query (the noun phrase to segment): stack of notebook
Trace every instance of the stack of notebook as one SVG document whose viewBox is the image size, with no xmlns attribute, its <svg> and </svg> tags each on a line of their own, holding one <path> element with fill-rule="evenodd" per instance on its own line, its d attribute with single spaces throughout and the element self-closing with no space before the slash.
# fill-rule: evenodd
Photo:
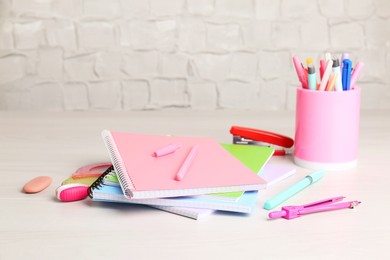
<svg viewBox="0 0 390 260">
<path fill-rule="evenodd" d="M 267 147 L 229 144 L 220 144 L 211 138 L 197 137 L 150 135 L 133 133 L 113 132 L 105 130 L 102 135 L 113 165 L 96 181 L 90 186 L 90 197 L 94 200 L 98 201 L 128 203 L 148 205 L 162 210 L 197 219 L 218 210 L 243 213 L 250 213 L 254 208 L 259 190 L 266 188 L 271 182 L 288 176 L 294 173 L 294 168 L 267 164 L 273 153 L 273 148 Z M 158 151 L 171 146 L 177 147 L 167 154 L 155 155 Z M 179 172 L 183 165 L 187 166 L 181 178 L 177 178 Z M 193 153 L 196 146 L 196 153 Z M 188 162 L 190 156 L 192 160 Z"/>
</svg>

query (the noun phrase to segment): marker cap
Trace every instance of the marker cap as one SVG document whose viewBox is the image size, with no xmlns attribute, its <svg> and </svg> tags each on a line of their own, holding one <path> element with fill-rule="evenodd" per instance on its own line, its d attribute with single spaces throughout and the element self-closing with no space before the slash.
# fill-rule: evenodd
<svg viewBox="0 0 390 260">
<path fill-rule="evenodd" d="M 333 63 L 332 67 L 334 68 L 335 67 L 339 67 L 340 65 L 340 63 L 338 59 L 336 58 L 333 59 Z"/>
<path fill-rule="evenodd" d="M 315 69 L 313 65 L 314 64 L 310 64 L 308 67 L 308 73 L 310 74 L 314 74 L 315 73 Z"/>
<path fill-rule="evenodd" d="M 325 172 L 324 170 L 319 170 L 306 176 L 307 177 L 311 179 L 311 183 L 315 183 L 316 182 L 324 176 Z"/>
</svg>

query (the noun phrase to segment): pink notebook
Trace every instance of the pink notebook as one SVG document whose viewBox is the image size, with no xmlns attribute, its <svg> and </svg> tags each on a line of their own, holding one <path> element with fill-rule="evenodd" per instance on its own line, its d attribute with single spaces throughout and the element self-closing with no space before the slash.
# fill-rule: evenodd
<svg viewBox="0 0 390 260">
<path fill-rule="evenodd" d="M 266 182 L 254 173 L 226 150 L 217 142 L 211 138 L 199 137 L 173 136 L 152 135 L 120 132 L 111 132 L 104 129 L 102 136 L 117 174 L 122 189 L 126 197 L 130 199 L 155 198 L 189 196 L 212 193 L 257 190 L 265 188 Z M 194 145 L 199 145 L 198 152 L 181 182 L 174 179 L 176 174 Z M 171 144 L 178 144 L 182 146 L 171 154 L 157 158 L 152 155 L 155 151 Z"/>
</svg>

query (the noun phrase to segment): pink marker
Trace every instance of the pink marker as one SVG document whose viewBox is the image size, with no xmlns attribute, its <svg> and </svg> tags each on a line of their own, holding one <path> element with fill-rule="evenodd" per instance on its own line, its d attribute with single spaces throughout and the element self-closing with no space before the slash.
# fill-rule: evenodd
<svg viewBox="0 0 390 260">
<path fill-rule="evenodd" d="M 167 155 L 173 153 L 182 146 L 179 144 L 171 144 L 165 147 L 161 148 L 154 152 L 152 156 L 157 157 L 159 157 Z"/>
<path fill-rule="evenodd" d="M 282 207 L 282 211 L 274 211 L 269 213 L 269 219 L 273 219 L 282 217 L 286 219 L 292 219 L 308 214 L 320 212 L 349 208 L 353 208 L 360 204 L 360 201 L 354 201 L 338 203 L 334 203 L 344 199 L 343 195 L 337 197 L 331 198 L 299 206 L 288 206 Z"/>
<path fill-rule="evenodd" d="M 363 67 L 364 67 L 364 63 L 362 62 L 358 62 L 353 70 L 350 83 L 351 88 L 354 89 L 355 87 L 356 82 L 360 75 Z"/>
<path fill-rule="evenodd" d="M 190 151 L 180 168 L 175 177 L 176 182 L 177 181 L 181 181 L 184 177 L 188 171 L 188 170 L 196 156 L 198 152 L 198 149 L 199 145 L 197 144 L 192 147 Z"/>
<path fill-rule="evenodd" d="M 326 64 L 325 60 L 321 59 L 320 62 L 320 79 L 322 80 L 325 70 L 326 66 Z"/>
<path fill-rule="evenodd" d="M 302 86 L 302 87 L 307 89 L 308 87 L 307 73 L 303 67 L 303 66 L 298 57 L 297 56 L 293 56 L 293 60 L 294 66 L 300 82 L 301 82 Z"/>
</svg>

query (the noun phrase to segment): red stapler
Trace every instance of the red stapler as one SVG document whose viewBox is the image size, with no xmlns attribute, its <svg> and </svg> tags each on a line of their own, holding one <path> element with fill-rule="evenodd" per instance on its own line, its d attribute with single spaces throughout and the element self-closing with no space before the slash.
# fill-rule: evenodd
<svg viewBox="0 0 390 260">
<path fill-rule="evenodd" d="M 288 148 L 292 148 L 294 141 L 292 138 L 278 134 L 262 130 L 244 127 L 236 126 L 231 126 L 230 132 L 233 136 L 233 144 L 240 144 L 253 145 L 270 146 L 276 149 L 273 155 L 285 155 L 289 153 Z"/>
</svg>

